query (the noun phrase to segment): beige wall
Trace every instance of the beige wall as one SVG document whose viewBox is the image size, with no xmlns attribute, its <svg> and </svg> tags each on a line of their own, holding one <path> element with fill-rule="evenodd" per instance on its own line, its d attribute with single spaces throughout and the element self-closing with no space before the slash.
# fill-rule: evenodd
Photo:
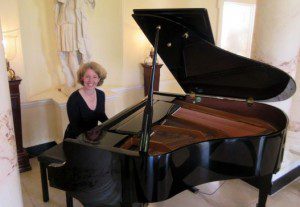
<svg viewBox="0 0 300 207">
<path fill-rule="evenodd" d="M 98 1 L 96 0 L 96 6 L 95 10 L 88 10 L 89 24 L 89 30 L 91 46 L 93 57 L 92 59 L 102 64 L 106 68 L 108 72 L 108 76 L 105 82 L 105 85 L 115 85 L 119 83 L 121 77 L 119 72 L 122 70 L 122 44 L 123 40 L 122 31 L 122 0 L 104 0 Z"/>
<path fill-rule="evenodd" d="M 25 101 L 33 95 L 41 92 L 49 88 L 57 86 L 59 82 L 58 70 L 59 66 L 55 48 L 54 25 L 54 18 L 52 1 L 48 0 L 38 1 L 40 0 L 18 0 L 20 25 L 24 63 L 24 67 L 25 71 L 22 77 L 23 80 L 21 88 L 25 88 L 27 97 L 21 101 Z"/>
</svg>

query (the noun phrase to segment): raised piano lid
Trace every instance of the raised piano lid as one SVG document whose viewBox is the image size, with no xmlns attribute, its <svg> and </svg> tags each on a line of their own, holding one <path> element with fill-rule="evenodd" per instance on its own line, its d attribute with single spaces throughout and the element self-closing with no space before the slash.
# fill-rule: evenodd
<svg viewBox="0 0 300 207">
<path fill-rule="evenodd" d="M 251 99 L 263 101 L 279 101 L 284 100 L 292 96 L 296 89 L 295 81 L 286 73 L 281 70 L 270 65 L 249 59 L 232 53 L 215 46 L 207 11 L 206 9 L 143 9 L 134 11 L 133 17 L 152 45 L 154 45 L 155 29 L 157 25 L 161 25 L 158 53 L 182 88 L 187 93 L 193 92 L 198 94 L 221 97 L 225 97 L 243 99 Z"/>
</svg>

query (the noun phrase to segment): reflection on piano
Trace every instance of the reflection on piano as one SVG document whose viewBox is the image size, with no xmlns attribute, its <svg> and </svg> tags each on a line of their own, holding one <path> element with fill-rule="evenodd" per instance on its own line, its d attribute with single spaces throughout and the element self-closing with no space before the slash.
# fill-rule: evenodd
<svg viewBox="0 0 300 207">
<path fill-rule="evenodd" d="M 253 178 L 258 182 L 259 192 L 258 207 L 264 207 L 270 190 L 272 175 L 279 170 L 283 155 L 288 119 L 280 109 L 257 101 L 284 100 L 292 96 L 296 89 L 295 81 L 284 72 L 272 66 L 242 57 L 223 50 L 215 46 L 207 11 L 203 9 L 159 9 L 155 10 L 134 10 L 133 18 L 154 46 L 157 39 L 157 26 L 161 26 L 156 50 L 187 95 L 173 94 L 154 92 L 151 109 L 144 109 L 150 100 L 146 99 L 116 115 L 90 132 L 82 134 L 75 140 L 70 140 L 65 143 L 77 143 L 111 153 L 110 159 L 114 160 L 112 173 L 117 180 L 122 185 L 121 202 L 124 206 L 130 206 L 134 203 L 148 203 L 166 200 L 179 193 L 194 186 L 213 181 L 239 178 L 244 179 Z M 150 118 L 143 117 L 147 110 L 151 110 Z M 84 140 L 95 140 L 99 142 L 91 144 Z M 150 124 L 149 131 L 143 132 L 148 129 L 144 124 Z M 140 143 L 146 146 L 141 148 Z"/>
</svg>

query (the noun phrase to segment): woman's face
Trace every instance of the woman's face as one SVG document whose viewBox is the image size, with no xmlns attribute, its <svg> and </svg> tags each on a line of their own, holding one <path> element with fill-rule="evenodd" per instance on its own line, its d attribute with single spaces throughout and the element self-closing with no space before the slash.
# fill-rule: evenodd
<svg viewBox="0 0 300 207">
<path fill-rule="evenodd" d="M 91 89 L 95 89 L 97 87 L 99 80 L 99 76 L 91 69 L 87 69 L 87 70 L 83 77 L 83 84 L 84 82 L 83 86 L 84 88 L 89 90 Z"/>
</svg>

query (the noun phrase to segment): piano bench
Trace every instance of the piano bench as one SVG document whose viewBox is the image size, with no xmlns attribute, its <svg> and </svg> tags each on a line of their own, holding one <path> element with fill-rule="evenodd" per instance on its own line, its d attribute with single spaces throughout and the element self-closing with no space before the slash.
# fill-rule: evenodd
<svg viewBox="0 0 300 207">
<path fill-rule="evenodd" d="M 48 202 L 49 200 L 48 181 L 47 172 L 47 168 L 50 164 L 55 163 L 59 164 L 64 163 L 66 159 L 65 156 L 63 149 L 63 143 L 61 143 L 47 150 L 40 155 L 38 157 L 39 164 L 40 166 L 41 180 L 42 186 L 43 200 L 44 202 Z M 71 202 L 70 201 L 68 194 L 66 194 L 67 198 L 67 203 Z"/>
</svg>

